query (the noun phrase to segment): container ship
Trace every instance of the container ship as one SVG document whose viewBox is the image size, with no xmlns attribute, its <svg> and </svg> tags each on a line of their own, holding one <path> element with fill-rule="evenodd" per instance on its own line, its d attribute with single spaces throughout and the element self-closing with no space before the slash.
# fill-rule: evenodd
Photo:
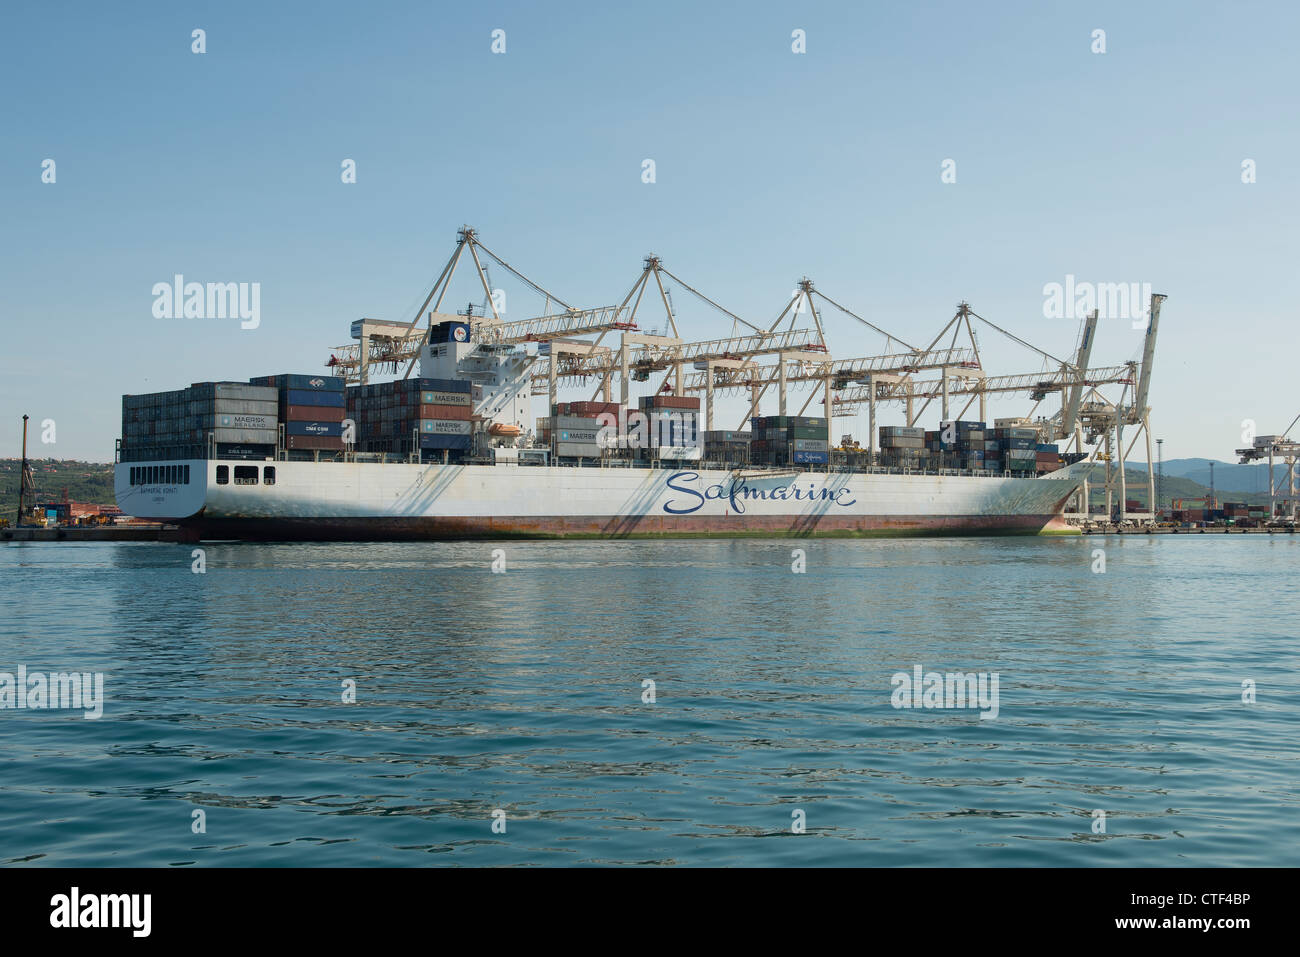
<svg viewBox="0 0 1300 957">
<path fill-rule="evenodd" d="M 1113 370 L 1088 369 L 1089 326 L 1076 364 L 1030 382 L 1038 397 L 1059 392 L 1062 410 L 1052 419 L 984 419 L 985 394 L 998 388 L 961 349 L 932 350 L 834 363 L 829 358 L 808 279 L 799 287 L 817 323 L 816 333 L 774 327 L 746 337 L 687 344 L 678 335 L 666 293 L 670 332 L 641 334 L 634 322 L 637 286 L 621 306 L 506 323 L 489 301 L 482 315 L 440 313 L 431 293 L 411 323 L 353 322 L 353 345 L 330 357 L 326 373 L 275 374 L 239 381 L 195 383 L 176 391 L 124 396 L 115 472 L 116 500 L 124 513 L 176 525 L 185 540 L 340 540 L 786 536 L 1036 533 L 1072 530 L 1063 511 L 1103 465 L 1083 449 L 1083 433 L 1117 414 L 1083 389 L 1102 380 L 1132 383 L 1133 364 Z M 847 436 L 832 444 L 831 421 L 851 392 L 855 387 L 872 414 L 866 449 Z M 749 429 L 729 432 L 713 428 L 715 391 L 750 389 Z M 796 379 L 825 387 L 823 416 L 786 415 L 786 387 Z M 604 401 L 557 402 L 557 382 L 586 383 L 600 375 Z M 912 403 L 930 389 L 942 402 L 936 430 L 917 427 Z M 875 427 L 876 402 L 906 401 L 908 425 Z M 780 415 L 760 415 L 761 380 L 778 385 Z M 978 399 L 980 419 L 950 419 L 949 399 L 964 392 L 967 408 Z M 633 403 L 628 384 L 666 370 L 664 383 Z M 647 257 L 639 292 L 668 274 L 655 257 Z M 387 362 L 406 377 L 371 382 L 375 364 Z M 476 245 L 468 227 L 439 283 L 448 279 L 464 246 Z M 913 381 L 920 369 L 941 370 L 942 387 Z M 612 331 L 620 341 L 614 349 L 579 337 Z M 547 396 L 546 415 L 534 419 L 533 395 Z M 1076 438 L 1074 452 L 1055 443 L 1058 435 Z M 615 379 L 622 381 L 621 400 L 609 395 Z M 773 356 L 777 364 L 758 367 L 759 355 Z M 954 322 L 971 317 L 964 302 Z"/>
<path fill-rule="evenodd" d="M 176 524 L 187 539 L 298 540 L 496 539 L 526 537 L 787 536 L 1063 531 L 1062 507 L 1095 465 L 1086 461 L 1070 462 L 1029 427 L 986 428 L 983 422 L 950 422 L 949 435 L 914 427 L 880 427 L 880 451 L 831 450 L 826 418 L 756 415 L 747 433 L 700 430 L 698 397 L 668 395 L 643 397 L 637 410 L 616 402 L 556 403 L 533 429 L 525 429 L 529 398 L 519 382 L 523 356 L 494 350 L 490 380 L 462 322 L 434 325 L 421 377 L 346 388 L 342 377 L 289 373 L 236 382 L 199 383 L 173 392 L 123 396 L 123 432 L 115 473 L 116 498 L 124 513 Z M 477 381 L 458 377 L 460 370 L 477 367 Z"/>
</svg>

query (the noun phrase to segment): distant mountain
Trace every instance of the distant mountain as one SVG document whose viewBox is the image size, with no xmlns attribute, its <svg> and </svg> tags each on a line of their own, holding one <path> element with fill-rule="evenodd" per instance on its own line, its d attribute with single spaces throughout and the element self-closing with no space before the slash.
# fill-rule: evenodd
<svg viewBox="0 0 1300 957">
<path fill-rule="evenodd" d="M 1266 462 L 1246 465 L 1214 460 L 1214 486 L 1218 492 L 1238 491 L 1268 493 L 1268 467 Z M 1209 465 L 1212 460 L 1190 458 L 1170 460 L 1164 463 L 1164 476 L 1186 478 L 1208 487 L 1211 479 Z M 1274 464 L 1275 485 L 1280 489 L 1285 488 L 1286 476 L 1286 466 Z M 1297 480 L 1300 484 L 1300 463 L 1297 467 Z"/>
</svg>

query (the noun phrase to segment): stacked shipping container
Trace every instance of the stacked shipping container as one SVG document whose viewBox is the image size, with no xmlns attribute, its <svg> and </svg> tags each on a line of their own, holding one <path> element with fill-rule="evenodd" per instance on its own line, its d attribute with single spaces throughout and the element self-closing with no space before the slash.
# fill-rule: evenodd
<svg viewBox="0 0 1300 957">
<path fill-rule="evenodd" d="M 967 469 L 1041 474 L 1059 469 L 1063 464 L 1058 445 L 1038 443 L 1038 432 L 1035 428 L 1020 426 L 1000 426 L 990 429 L 983 421 L 958 421 L 946 423 L 941 430 L 923 432 L 923 446 L 925 454 L 919 457 L 898 450 L 914 447 L 913 435 L 919 430 L 896 427 L 881 427 L 882 464 L 891 465 L 908 464 L 921 467 Z"/>
<path fill-rule="evenodd" d="M 424 458 L 441 460 L 445 453 L 454 453 L 458 459 L 472 449 L 473 413 L 471 385 L 468 381 L 426 378 L 411 379 L 355 387 L 347 390 L 345 402 L 349 418 L 354 420 L 356 427 L 355 447 L 358 452 L 410 454 L 418 448 Z"/>
<path fill-rule="evenodd" d="M 735 464 L 749 464 L 752 433 L 745 431 L 720 431 L 716 430 L 703 433 L 704 458 L 713 462 Z"/>
<path fill-rule="evenodd" d="M 798 465 L 826 465 L 829 461 L 829 424 L 825 418 L 774 415 L 752 418 L 751 463 L 757 465 L 779 466 Z"/>
<path fill-rule="evenodd" d="M 659 394 L 642 397 L 639 402 L 641 410 L 649 422 L 649 438 L 648 447 L 642 449 L 642 458 L 680 460 L 698 460 L 701 456 L 699 421 L 700 399 L 695 397 Z"/>
<path fill-rule="evenodd" d="M 261 459 L 274 456 L 278 438 L 278 405 L 276 389 L 235 382 L 194 383 L 186 389 L 141 395 L 124 395 L 122 407 L 122 460 L 205 458 L 209 455 L 209 435 L 215 444 L 216 455 L 228 458 Z"/>
<path fill-rule="evenodd" d="M 344 382 L 339 377 L 293 374 L 278 374 L 249 380 L 251 384 L 274 387 L 278 390 L 279 417 L 285 428 L 285 448 L 290 451 L 308 451 L 314 455 L 317 451 L 338 452 L 343 450 Z"/>
</svg>

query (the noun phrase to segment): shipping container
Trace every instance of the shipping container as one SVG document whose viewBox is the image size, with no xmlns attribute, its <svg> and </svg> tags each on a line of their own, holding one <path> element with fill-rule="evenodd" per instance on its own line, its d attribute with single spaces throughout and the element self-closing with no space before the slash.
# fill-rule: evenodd
<svg viewBox="0 0 1300 957">
<path fill-rule="evenodd" d="M 600 458 L 603 451 L 600 447 L 592 443 L 568 441 L 558 441 L 556 445 L 556 455 L 565 458 Z"/>
<path fill-rule="evenodd" d="M 215 441 L 220 444 L 259 445 L 269 445 L 274 447 L 278 440 L 277 430 L 225 428 L 216 428 L 211 430 Z"/>
<path fill-rule="evenodd" d="M 285 435 L 306 436 L 310 435 L 338 437 L 342 435 L 342 422 L 300 421 L 287 421 L 285 425 Z"/>
<path fill-rule="evenodd" d="M 274 414 L 268 415 L 223 414 L 219 415 L 205 415 L 195 416 L 195 428 L 204 431 L 219 428 L 270 430 L 274 431 L 278 425 L 278 417 Z"/>
<path fill-rule="evenodd" d="M 278 401 L 278 392 L 275 388 L 251 385 L 246 383 L 228 382 L 193 383 L 188 390 L 190 399 L 217 399 Z M 180 401 L 179 397 L 182 393 L 174 393 L 177 397 L 176 401 Z"/>
<path fill-rule="evenodd" d="M 473 400 L 470 394 L 466 392 L 435 390 L 421 390 L 420 403 L 426 405 L 463 406 L 461 407 L 472 408 Z"/>
<path fill-rule="evenodd" d="M 472 423 L 465 420 L 420 419 L 419 430 L 421 434 L 463 435 L 468 437 L 472 432 Z"/>
<path fill-rule="evenodd" d="M 287 449 L 296 450 L 325 450 L 336 451 L 341 450 L 345 447 L 342 438 L 337 436 L 315 435 L 298 435 L 291 434 L 286 435 L 285 444 Z"/>
<path fill-rule="evenodd" d="M 288 405 L 283 407 L 281 418 L 285 421 L 304 421 L 309 420 L 329 422 L 342 422 L 345 417 L 345 410 L 341 408 L 335 408 L 316 406 L 298 406 Z"/>
<path fill-rule="evenodd" d="M 418 417 L 422 419 L 471 420 L 472 410 L 468 405 L 448 405 L 422 404 L 417 407 L 412 407 L 418 410 Z"/>
<path fill-rule="evenodd" d="M 419 438 L 420 449 L 442 449 L 460 451 L 465 451 L 471 448 L 473 436 L 467 435 L 432 434 L 421 434 Z"/>
<path fill-rule="evenodd" d="M 289 389 L 319 391 L 342 392 L 345 386 L 344 378 L 330 375 L 300 374 L 277 374 L 277 375 L 249 378 L 249 384 L 275 387 L 281 390 Z"/>
<path fill-rule="evenodd" d="M 286 405 L 299 406 L 318 406 L 343 408 L 345 404 L 345 398 L 343 392 L 331 391 L 321 391 L 286 389 L 283 394 Z"/>
<path fill-rule="evenodd" d="M 275 450 L 275 444 L 255 444 L 217 443 L 216 450 L 218 457 L 229 458 L 256 459 L 273 458 Z"/>
<path fill-rule="evenodd" d="M 247 414 L 276 416 L 279 410 L 278 401 L 219 398 L 212 399 L 192 398 L 185 403 L 188 414 Z"/>
<path fill-rule="evenodd" d="M 792 453 L 793 462 L 797 464 L 827 464 L 829 460 L 829 453 L 826 451 L 797 450 Z"/>
</svg>

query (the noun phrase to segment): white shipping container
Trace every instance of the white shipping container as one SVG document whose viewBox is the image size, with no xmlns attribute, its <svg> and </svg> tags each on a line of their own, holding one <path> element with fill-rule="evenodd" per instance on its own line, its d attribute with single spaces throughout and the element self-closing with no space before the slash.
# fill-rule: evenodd
<svg viewBox="0 0 1300 957">
<path fill-rule="evenodd" d="M 278 401 L 235 399 L 219 398 L 215 399 L 201 399 L 191 401 L 190 406 L 192 414 L 210 413 L 219 414 L 248 414 L 277 416 L 279 408 Z"/>
<path fill-rule="evenodd" d="M 421 393 L 420 404 L 430 405 L 473 406 L 473 400 L 470 393 L 433 391 L 426 391 Z"/>
<path fill-rule="evenodd" d="M 579 457 L 586 458 L 600 458 L 603 450 L 594 444 L 571 442 L 558 442 L 556 448 L 556 455 L 562 457 L 575 458 Z"/>
<path fill-rule="evenodd" d="M 700 459 L 702 450 L 698 447 L 677 447 L 661 446 L 656 450 L 659 457 L 663 459 L 682 460 L 696 460 Z"/>
<path fill-rule="evenodd" d="M 212 416 L 205 416 L 201 426 L 235 429 L 274 430 L 278 429 L 278 418 L 276 414 L 264 415 L 236 414 L 219 414 Z"/>
<path fill-rule="evenodd" d="M 275 429 L 266 430 L 262 429 L 216 428 L 210 431 L 215 435 L 215 441 L 219 443 L 263 445 L 269 444 L 273 445 L 277 443 L 279 432 Z M 206 439 L 206 431 L 202 435 Z"/>
<path fill-rule="evenodd" d="M 455 435 L 469 435 L 472 430 L 472 422 L 468 420 L 453 420 L 425 419 L 420 421 L 420 431 L 424 434 Z"/>
</svg>

